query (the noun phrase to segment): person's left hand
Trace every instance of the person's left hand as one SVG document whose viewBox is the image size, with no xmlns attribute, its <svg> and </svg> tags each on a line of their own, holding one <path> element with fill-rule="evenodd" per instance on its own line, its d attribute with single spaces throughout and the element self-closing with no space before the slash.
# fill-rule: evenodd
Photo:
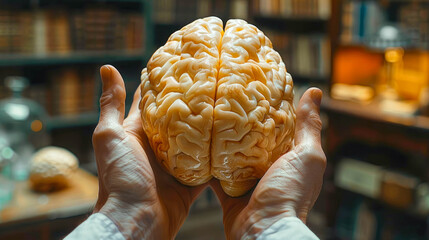
<svg viewBox="0 0 429 240">
<path fill-rule="evenodd" d="M 173 239 L 189 212 L 189 208 L 198 195 L 207 186 L 188 187 L 181 184 L 161 169 L 143 131 L 139 108 L 140 96 L 140 86 L 136 92 L 128 117 L 124 121 L 126 92 L 123 80 L 119 72 L 112 66 L 105 65 L 100 70 L 103 86 L 102 95 L 100 99 L 100 119 L 93 135 L 93 141 L 99 176 L 99 194 L 94 212 L 102 213 L 111 219 L 118 227 L 125 238 L 150 239 Z"/>
<path fill-rule="evenodd" d="M 227 239 L 256 239 L 262 232 L 281 219 L 289 217 L 298 217 L 304 224 L 311 209 L 315 203 L 322 188 L 323 177 L 327 161 L 321 145 L 321 135 L 322 123 L 319 115 L 322 93 L 319 89 L 311 88 L 305 92 L 298 105 L 296 113 L 296 124 L 294 143 L 291 150 L 279 158 L 267 171 L 253 190 L 243 196 L 234 198 L 230 197 L 223 191 L 219 182 L 215 179 L 211 180 L 211 186 L 216 193 L 223 209 L 224 226 Z"/>
</svg>

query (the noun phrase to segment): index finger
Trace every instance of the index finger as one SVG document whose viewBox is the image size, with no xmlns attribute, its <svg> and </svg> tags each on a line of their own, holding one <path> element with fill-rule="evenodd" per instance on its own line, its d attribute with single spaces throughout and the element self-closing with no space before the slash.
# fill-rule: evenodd
<svg viewBox="0 0 429 240">
<path fill-rule="evenodd" d="M 128 114 L 127 119 L 130 118 L 136 118 L 138 114 L 138 118 L 140 118 L 140 112 L 139 105 L 141 98 L 141 85 L 139 84 L 133 96 L 133 101 L 130 110 Z"/>
<path fill-rule="evenodd" d="M 127 117 L 124 121 L 124 128 L 128 131 L 129 131 L 133 132 L 136 136 L 141 137 L 145 135 L 142 125 L 139 104 L 141 99 L 141 91 L 140 84 L 139 86 L 136 90 L 133 97 L 133 101 L 129 112 Z"/>
</svg>

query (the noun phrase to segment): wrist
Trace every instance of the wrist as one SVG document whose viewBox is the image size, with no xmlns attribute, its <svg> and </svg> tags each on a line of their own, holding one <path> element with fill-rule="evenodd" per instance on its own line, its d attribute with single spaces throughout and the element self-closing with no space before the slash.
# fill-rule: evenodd
<svg viewBox="0 0 429 240">
<path fill-rule="evenodd" d="M 272 225 L 278 221 L 284 218 L 291 217 L 297 217 L 295 208 L 291 206 L 287 206 L 283 208 L 271 207 L 266 206 L 254 211 L 250 211 L 244 216 L 240 218 L 241 220 L 234 223 L 234 229 L 241 229 L 241 231 L 233 231 L 237 234 L 234 239 L 256 239 L 264 231 Z"/>
<path fill-rule="evenodd" d="M 164 231 L 162 231 L 161 221 L 162 217 L 157 214 L 157 210 L 148 204 L 140 203 L 135 204 L 126 202 L 117 198 L 109 197 L 104 205 L 98 212 L 103 214 L 113 221 L 119 230 L 126 239 L 166 239 L 163 235 Z"/>
</svg>

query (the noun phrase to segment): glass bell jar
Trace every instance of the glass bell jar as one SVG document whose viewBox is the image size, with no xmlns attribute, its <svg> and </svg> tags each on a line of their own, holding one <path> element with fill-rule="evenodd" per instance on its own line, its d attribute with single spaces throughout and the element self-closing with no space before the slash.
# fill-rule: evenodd
<svg viewBox="0 0 429 240">
<path fill-rule="evenodd" d="M 47 116 L 45 111 L 41 105 L 34 101 L 23 97 L 23 91 L 25 90 L 29 83 L 26 78 L 15 76 L 5 78 L 4 85 L 10 90 L 11 96 L 8 98 L 0 100 L 0 130 L 6 139 L 11 149 L 16 153 L 16 157 L 12 165 L 12 175 L 15 180 L 23 180 L 27 179 L 29 170 L 29 163 L 35 148 L 37 148 L 46 141 L 47 137 L 45 127 Z"/>
</svg>

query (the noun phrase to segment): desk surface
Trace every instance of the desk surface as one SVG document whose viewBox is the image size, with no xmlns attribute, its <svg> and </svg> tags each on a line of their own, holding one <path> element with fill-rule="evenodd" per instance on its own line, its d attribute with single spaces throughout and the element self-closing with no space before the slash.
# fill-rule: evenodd
<svg viewBox="0 0 429 240">
<path fill-rule="evenodd" d="M 324 95 L 321 108 L 326 111 L 339 113 L 346 114 L 366 119 L 393 124 L 425 131 L 429 131 L 429 117 L 425 116 L 413 115 L 402 115 L 383 111 L 377 101 L 374 101 L 368 104 L 362 104 L 346 101 L 336 100 Z"/>
<path fill-rule="evenodd" d="M 97 198 L 98 192 L 98 181 L 96 177 L 80 169 L 75 172 L 71 186 L 58 192 L 48 193 L 36 193 L 30 189 L 27 181 L 16 182 L 14 196 L 11 202 L 4 209 L 0 211 L 0 227 L 4 227 L 31 221 L 60 218 L 74 216 L 91 212 Z"/>
</svg>

